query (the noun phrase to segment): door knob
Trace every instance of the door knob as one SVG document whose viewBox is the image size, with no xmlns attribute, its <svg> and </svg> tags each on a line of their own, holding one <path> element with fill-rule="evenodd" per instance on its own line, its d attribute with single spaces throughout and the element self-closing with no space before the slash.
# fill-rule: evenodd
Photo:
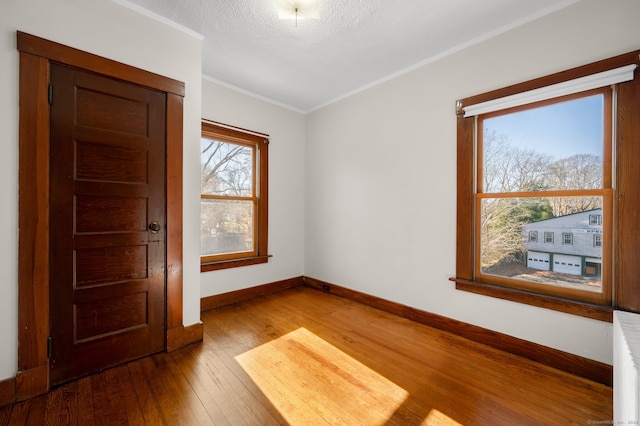
<svg viewBox="0 0 640 426">
<path fill-rule="evenodd" d="M 154 234 L 159 232 L 161 228 L 161 225 L 156 221 L 154 221 L 150 223 L 148 228 Z"/>
</svg>

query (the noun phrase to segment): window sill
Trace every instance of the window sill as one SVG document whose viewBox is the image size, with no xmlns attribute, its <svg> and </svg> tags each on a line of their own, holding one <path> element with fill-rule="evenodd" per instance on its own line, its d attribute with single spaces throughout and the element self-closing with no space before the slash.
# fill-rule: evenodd
<svg viewBox="0 0 640 426">
<path fill-rule="evenodd" d="M 235 259 L 215 262 L 201 263 L 201 272 L 205 272 L 224 269 L 239 267 L 258 264 L 267 263 L 271 255 L 265 256 L 258 256 L 247 258 Z"/>
<path fill-rule="evenodd" d="M 551 296 L 542 295 L 526 291 L 502 287 L 470 280 L 453 277 L 449 280 L 456 283 L 456 289 L 516 302 L 576 315 L 607 322 L 613 322 L 613 308 L 610 307 L 563 299 Z"/>
</svg>

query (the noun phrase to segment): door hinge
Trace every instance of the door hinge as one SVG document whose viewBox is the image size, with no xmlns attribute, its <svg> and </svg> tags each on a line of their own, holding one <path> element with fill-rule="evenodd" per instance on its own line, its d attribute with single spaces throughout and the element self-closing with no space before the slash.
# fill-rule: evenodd
<svg viewBox="0 0 640 426">
<path fill-rule="evenodd" d="M 52 357 L 52 338 L 50 335 L 47 340 L 47 357 L 50 358 Z"/>
<path fill-rule="evenodd" d="M 48 103 L 51 105 L 53 101 L 53 84 L 49 83 L 48 88 Z"/>
</svg>

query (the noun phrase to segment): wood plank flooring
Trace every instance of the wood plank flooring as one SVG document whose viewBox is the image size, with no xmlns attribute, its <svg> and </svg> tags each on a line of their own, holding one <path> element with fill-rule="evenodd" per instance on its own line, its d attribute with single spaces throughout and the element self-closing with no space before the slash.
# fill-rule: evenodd
<svg viewBox="0 0 640 426">
<path fill-rule="evenodd" d="M 476 343 L 313 289 L 299 287 L 249 301 L 204 312 L 204 341 L 170 353 L 161 353 L 70 382 L 45 395 L 31 400 L 0 408 L 0 424 L 21 425 L 399 425 L 585 425 L 612 420 L 612 389 Z"/>
</svg>

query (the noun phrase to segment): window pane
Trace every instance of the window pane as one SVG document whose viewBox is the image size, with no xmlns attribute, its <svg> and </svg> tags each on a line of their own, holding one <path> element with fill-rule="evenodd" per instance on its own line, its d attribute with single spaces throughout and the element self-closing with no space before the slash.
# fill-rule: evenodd
<svg viewBox="0 0 640 426">
<path fill-rule="evenodd" d="M 481 200 L 480 258 L 481 272 L 485 274 L 532 282 L 597 292 L 601 292 L 602 246 L 593 241 L 601 241 L 602 229 L 602 222 L 593 224 L 590 215 L 602 216 L 603 197 L 547 197 L 545 198 L 490 198 Z M 581 206 L 590 206 L 585 210 L 571 210 L 567 206 Z M 544 240 L 531 236 L 544 235 Z"/>
<path fill-rule="evenodd" d="M 201 138 L 201 193 L 212 195 L 239 196 L 253 196 L 253 183 L 252 173 L 253 159 L 253 151 L 251 147 L 224 142 L 209 138 Z"/>
<path fill-rule="evenodd" d="M 219 200 L 203 200 L 201 202 L 201 255 L 205 256 L 210 255 L 254 251 L 253 206 L 253 201 Z"/>
<path fill-rule="evenodd" d="M 604 107 L 604 96 L 601 94 L 482 119 L 482 192 L 488 193 L 555 190 L 598 189 L 603 187 Z"/>
</svg>

